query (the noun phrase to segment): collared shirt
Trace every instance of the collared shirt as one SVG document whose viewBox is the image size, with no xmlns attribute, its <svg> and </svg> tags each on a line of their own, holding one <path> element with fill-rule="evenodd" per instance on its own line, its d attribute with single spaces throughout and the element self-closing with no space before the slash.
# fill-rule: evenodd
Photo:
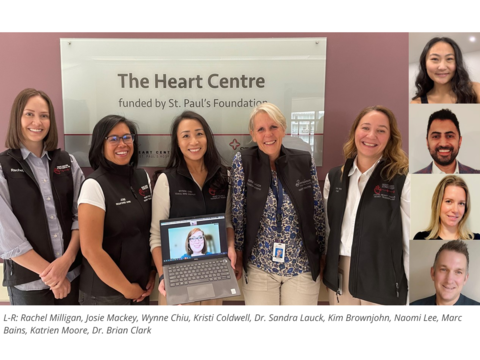
<svg viewBox="0 0 480 360">
<path fill-rule="evenodd" d="M 58 258 L 63 255 L 64 241 L 60 223 L 57 217 L 50 179 L 49 172 L 49 160 L 48 152 L 44 150 L 40 158 L 31 152 L 22 145 L 21 150 L 22 157 L 27 163 L 31 169 L 39 186 L 44 201 L 44 205 L 48 223 L 50 236 L 55 257 Z M 0 222 L 0 257 L 4 259 L 8 259 L 22 255 L 33 249 L 32 246 L 26 238 L 20 224 L 12 211 L 10 195 L 7 181 L 0 165 L 0 213 L 2 214 Z M 72 173 L 74 186 L 73 217 L 72 230 L 78 230 L 77 198 L 80 187 L 84 179 L 83 173 L 80 168 L 74 157 L 70 155 L 72 166 Z M 41 279 L 32 282 L 15 286 L 17 289 L 26 291 L 48 289 Z M 68 281 L 73 281 L 80 273 L 80 266 L 67 274 Z"/>
<path fill-rule="evenodd" d="M 360 200 L 365 186 L 381 159 L 378 160 L 373 166 L 363 173 L 360 170 L 357 165 L 357 158 L 354 163 L 348 175 L 350 177 L 348 195 L 341 231 L 341 236 L 340 255 L 351 257 L 351 252 L 353 240 L 353 236 L 357 212 Z M 402 224 L 403 240 L 404 268 L 408 281 L 409 275 L 409 247 L 410 225 L 410 174 L 408 174 L 405 181 L 401 196 L 401 208 Z M 324 198 L 326 219 L 328 219 L 327 206 L 330 188 L 330 182 L 327 174 L 324 187 Z M 326 220 L 327 235 L 326 239 L 328 239 L 329 227 Z"/>
<path fill-rule="evenodd" d="M 276 212 L 277 208 L 277 200 L 271 188 L 269 188 L 263 215 L 261 219 L 256 241 L 252 250 L 250 261 L 254 266 L 266 272 L 284 276 L 292 276 L 311 271 L 304 246 L 300 233 L 298 217 L 290 197 L 284 191 L 281 209 L 282 213 L 282 227 L 281 232 L 277 232 Z M 244 172 L 241 154 L 237 153 L 233 161 L 232 192 L 232 217 L 235 233 L 235 250 L 243 250 L 244 240 L 244 227 L 247 215 L 245 211 L 245 203 L 246 199 L 245 190 Z M 315 165 L 312 158 L 312 165 L 310 171 L 313 186 L 314 200 L 314 211 L 313 218 L 315 225 L 317 241 L 320 247 L 320 253 L 324 253 L 325 218 L 321 193 L 318 181 Z M 285 243 L 284 263 L 272 261 L 274 242 Z M 276 171 L 272 170 L 273 186 L 278 187 L 278 179 Z"/>
<path fill-rule="evenodd" d="M 439 168 L 437 166 L 435 162 L 432 162 L 432 174 L 447 174 L 444 172 Z M 456 161 L 456 165 L 455 170 L 453 174 L 460 174 L 459 171 L 459 164 L 457 160 L 454 161 Z"/>
</svg>

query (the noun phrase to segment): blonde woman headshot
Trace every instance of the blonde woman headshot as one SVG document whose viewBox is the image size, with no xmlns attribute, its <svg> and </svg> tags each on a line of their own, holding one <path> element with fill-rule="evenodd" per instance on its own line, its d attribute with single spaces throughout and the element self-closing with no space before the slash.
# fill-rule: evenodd
<svg viewBox="0 0 480 360">
<path fill-rule="evenodd" d="M 459 239 L 463 240 L 480 239 L 480 234 L 471 232 L 466 225 L 471 209 L 471 203 L 469 190 L 467 184 L 461 177 L 454 175 L 444 176 L 437 186 L 432 197 L 432 209 L 430 223 L 426 230 L 419 232 L 415 235 L 414 240 L 455 240 Z"/>
</svg>

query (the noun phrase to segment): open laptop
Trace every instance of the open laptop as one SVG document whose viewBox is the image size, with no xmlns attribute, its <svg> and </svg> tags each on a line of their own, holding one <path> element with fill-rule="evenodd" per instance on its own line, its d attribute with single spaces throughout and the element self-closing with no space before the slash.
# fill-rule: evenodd
<svg viewBox="0 0 480 360">
<path fill-rule="evenodd" d="M 209 215 L 164 220 L 160 220 L 161 239 L 164 275 L 167 295 L 167 304 L 174 305 L 206 300 L 230 297 L 239 295 L 240 291 L 229 259 L 227 255 L 228 251 L 225 218 L 225 214 L 211 214 Z"/>
</svg>

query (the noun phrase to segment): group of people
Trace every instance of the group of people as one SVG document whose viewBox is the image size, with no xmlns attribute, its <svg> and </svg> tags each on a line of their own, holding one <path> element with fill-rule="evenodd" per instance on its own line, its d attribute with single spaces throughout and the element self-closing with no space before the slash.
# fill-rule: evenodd
<svg viewBox="0 0 480 360">
<path fill-rule="evenodd" d="M 480 305 L 478 302 L 463 295 L 461 291 L 469 276 L 469 254 L 466 243 L 462 240 L 480 239 L 480 234 L 471 232 L 467 223 L 472 207 L 470 192 L 466 181 L 461 174 L 479 174 L 480 171 L 459 162 L 457 158 L 462 142 L 462 136 L 458 119 L 454 112 L 446 107 L 431 114 L 428 121 L 426 137 L 427 147 L 433 161 L 424 168 L 415 172 L 415 174 L 439 174 L 444 175 L 433 191 L 430 221 L 425 230 L 416 233 L 413 240 L 451 240 L 442 244 L 436 255 L 430 273 L 435 289 L 435 295 L 414 301 L 410 305 Z M 471 104 L 480 103 L 480 83 L 471 81 L 460 48 L 454 40 L 444 37 L 435 37 L 426 44 L 420 56 L 419 69 L 415 82 L 416 93 L 411 102 L 413 104 Z"/>
<path fill-rule="evenodd" d="M 85 179 L 75 157 L 57 148 L 58 135 L 52 102 L 45 92 L 26 88 L 14 100 L 6 142 L 7 150 L 0 154 L 0 255 L 4 260 L 4 282 L 13 305 L 38 304 L 130 305 L 146 304 L 153 288 L 156 274 L 160 275 L 159 292 L 166 297 L 160 237 L 160 220 L 225 212 L 227 220 L 228 257 L 238 279 L 242 278 L 246 305 L 317 305 L 321 280 L 329 288 L 329 304 L 386 304 L 401 305 L 407 302 L 409 266 L 410 180 L 407 155 L 402 149 L 401 136 L 394 113 L 382 105 L 364 108 L 354 120 L 344 147 L 345 163 L 328 171 L 322 196 L 313 159 L 309 152 L 286 148 L 281 144 L 287 129 L 286 118 L 275 104 L 263 103 L 253 109 L 248 124 L 249 132 L 256 145 L 235 154 L 231 170 L 227 169 L 214 143 L 212 131 L 204 118 L 194 111 L 184 111 L 172 124 L 170 157 L 166 169 L 159 174 L 153 190 L 147 173 L 138 167 L 138 132 L 135 123 L 121 116 L 109 115 L 100 120 L 93 129 L 89 160 L 94 171 Z M 463 101 L 465 90 L 476 101 L 477 83 L 465 83 L 461 52 L 443 37 L 429 45 L 421 59 L 430 88 L 421 83 L 416 99 Z M 474 235 L 461 225 L 456 228 L 442 222 L 444 197 L 454 198 L 455 206 L 464 206 L 463 218 L 467 219 L 469 207 L 468 188 L 454 181 L 441 185 L 435 205 L 441 215 L 435 214 L 425 239 L 449 236 L 471 239 Z M 186 238 L 184 258 L 210 254 L 201 229 L 193 229 Z M 436 60 L 448 76 L 431 69 Z M 220 300 L 206 300 L 201 304 L 219 304 Z M 190 196 L 185 196 L 178 190 L 187 190 Z M 457 86 L 458 77 L 463 86 Z"/>
<path fill-rule="evenodd" d="M 273 104 L 263 103 L 253 110 L 248 127 L 257 146 L 236 153 L 230 173 L 224 164 L 214 143 L 211 129 L 203 117 L 193 111 L 184 111 L 172 124 L 171 156 L 165 170 L 159 175 L 153 193 L 148 173 L 137 168 L 138 156 L 137 128 L 133 122 L 121 116 L 109 115 L 100 120 L 93 129 L 89 158 L 93 172 L 86 180 L 73 156 L 58 149 L 54 109 L 48 94 L 27 88 L 16 97 L 12 110 L 5 151 L 0 155 L 1 256 L 5 261 L 5 281 L 12 304 L 50 304 L 121 305 L 146 303 L 154 285 L 156 273 L 160 275 L 159 292 L 165 295 L 160 237 L 160 220 L 206 214 L 227 213 L 228 255 L 238 279 L 243 276 L 243 294 L 247 304 L 316 304 L 323 272 L 323 281 L 338 298 L 331 303 L 345 303 L 349 288 L 352 297 L 375 303 L 404 304 L 406 300 L 408 265 L 408 209 L 408 160 L 401 147 L 401 140 L 394 115 L 382 105 L 363 109 L 353 124 L 345 149 L 346 163 L 330 172 L 326 181 L 323 200 L 314 163 L 311 153 L 285 148 L 282 143 L 287 125 L 282 112 Z M 193 229 L 185 242 L 186 258 L 209 254 L 202 230 Z M 338 272 L 351 265 L 343 260 L 350 257 L 354 271 L 339 284 Z M 369 211 L 376 211 L 385 221 L 370 223 Z M 394 271 L 385 278 L 382 267 L 393 267 Z M 330 232 L 328 252 L 324 252 L 326 233 Z M 179 189 L 187 189 L 192 196 L 184 197 Z M 218 299 L 201 303 L 218 304 Z"/>
</svg>

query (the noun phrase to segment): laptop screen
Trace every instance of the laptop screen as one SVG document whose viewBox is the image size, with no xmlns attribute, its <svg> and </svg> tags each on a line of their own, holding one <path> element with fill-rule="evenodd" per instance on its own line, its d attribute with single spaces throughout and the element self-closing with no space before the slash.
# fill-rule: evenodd
<svg viewBox="0 0 480 360">
<path fill-rule="evenodd" d="M 223 256 L 227 254 L 227 246 L 225 220 L 224 214 L 214 214 L 209 215 L 185 218 L 162 220 L 160 224 L 162 251 L 163 263 L 165 264 L 205 258 L 210 257 Z"/>
</svg>

